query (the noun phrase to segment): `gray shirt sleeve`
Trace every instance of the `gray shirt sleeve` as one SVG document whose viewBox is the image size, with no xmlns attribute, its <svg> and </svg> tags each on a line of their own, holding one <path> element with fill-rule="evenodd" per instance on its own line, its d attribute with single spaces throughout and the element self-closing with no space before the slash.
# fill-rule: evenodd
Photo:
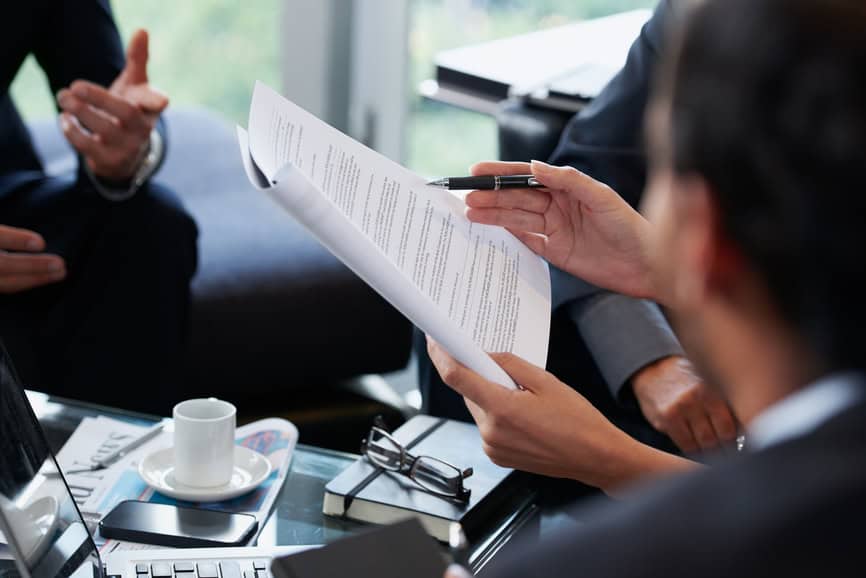
<svg viewBox="0 0 866 578">
<path fill-rule="evenodd" d="M 634 374 L 650 363 L 672 355 L 684 355 L 681 345 L 658 306 L 653 302 L 640 300 L 609 292 L 601 291 L 567 303 L 568 313 L 575 324 L 613 395 L 618 400 L 623 387 Z"/>
<path fill-rule="evenodd" d="M 666 319 L 656 304 L 649 301 L 636 299 L 603 290 L 551 266 L 552 294 L 552 308 L 565 307 L 615 398 L 619 399 L 622 388 L 637 371 L 655 361 L 673 355 L 684 355 L 682 348 Z"/>
<path fill-rule="evenodd" d="M 568 164 L 611 186 L 629 202 L 636 206 L 644 188 L 646 164 L 643 147 L 643 118 L 655 69 L 666 40 L 664 32 L 671 17 L 676 17 L 675 1 L 663 0 L 631 48 L 624 68 L 592 103 L 570 121 L 551 160 L 552 164 Z M 566 279 L 563 273 L 553 270 L 553 305 L 566 307 L 613 394 L 618 397 L 622 388 L 637 371 L 648 364 L 671 355 L 682 355 L 682 348 L 656 304 L 606 292 L 576 279 Z"/>
</svg>

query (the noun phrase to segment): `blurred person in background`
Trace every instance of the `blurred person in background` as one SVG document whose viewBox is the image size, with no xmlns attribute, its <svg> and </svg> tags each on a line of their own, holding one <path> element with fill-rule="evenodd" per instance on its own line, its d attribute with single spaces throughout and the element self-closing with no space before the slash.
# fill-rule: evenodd
<svg viewBox="0 0 866 578">
<path fill-rule="evenodd" d="M 638 440 L 666 452 L 693 455 L 732 445 L 739 428 L 726 402 L 696 372 L 656 303 L 599 289 L 564 271 L 551 267 L 554 309 L 547 369 L 575 389 L 621 429 Z M 668 51 L 667 29 L 683 19 L 690 0 L 662 0 L 632 46 L 624 68 L 587 107 L 570 120 L 549 162 L 574 167 L 616 189 L 633 207 L 639 204 L 646 182 L 647 166 L 643 120 L 649 99 L 651 85 L 662 54 Z M 419 355 L 420 382 L 427 413 L 466 420 L 472 419 L 461 397 L 444 385 L 428 359 L 422 334 L 416 331 L 416 351 Z"/>
<path fill-rule="evenodd" d="M 866 281 L 866 198 L 862 191 L 862 168 L 866 163 L 866 79 L 861 70 L 866 57 L 866 6 L 859 0 L 707 0 L 695 9 L 668 64 L 648 118 L 652 158 L 644 219 L 611 189 L 572 169 L 536 164 L 530 168 L 547 189 L 505 191 L 500 199 L 485 191 L 467 195 L 468 215 L 474 222 L 506 226 L 536 252 L 567 272 L 622 293 L 652 298 L 672 307 L 680 334 L 689 336 L 690 352 L 746 429 L 746 451 L 713 465 L 634 490 L 629 500 L 575 513 L 585 524 L 547 539 L 532 551 L 520 547 L 493 561 L 484 575 L 504 578 L 542 576 L 781 576 L 852 575 L 862 572 L 862 540 L 857 529 L 866 514 L 866 306 L 861 294 Z M 514 434 L 511 423 L 538 423 L 532 439 L 514 439 L 514 449 L 558 454 L 561 470 L 584 476 L 625 470 L 644 449 L 611 431 L 614 427 L 554 376 L 511 355 L 497 358 L 523 390 L 507 390 L 460 365 L 433 342 L 430 353 L 447 381 L 466 396 L 483 433 L 503 439 Z M 525 171 L 531 167 L 496 163 L 487 169 Z"/>
<path fill-rule="evenodd" d="M 169 411 L 181 376 L 190 297 L 189 286 L 197 262 L 197 228 L 173 192 L 151 182 L 167 151 L 166 131 L 160 117 L 169 99 L 147 82 L 148 35 L 141 29 L 132 36 L 125 55 L 108 0 L 34 0 L 4 3 L 0 13 L 0 227 L 0 332 L 27 386 L 62 396 L 139 409 Z M 32 54 L 44 72 L 59 109 L 59 126 L 78 158 L 77 170 L 61 175 L 47 175 L 9 93 L 9 87 L 27 56 Z"/>
</svg>

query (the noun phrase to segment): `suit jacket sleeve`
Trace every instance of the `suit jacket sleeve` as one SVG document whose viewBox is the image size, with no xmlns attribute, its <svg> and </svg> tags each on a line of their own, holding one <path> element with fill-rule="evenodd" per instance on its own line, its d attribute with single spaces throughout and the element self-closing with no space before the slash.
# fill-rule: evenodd
<svg viewBox="0 0 866 578">
<path fill-rule="evenodd" d="M 551 158 L 553 164 L 573 166 L 614 188 L 634 207 L 638 204 L 646 179 L 646 165 L 643 147 L 643 118 L 666 24 L 671 8 L 667 0 L 660 4 L 631 48 L 625 66 L 595 100 L 569 122 L 558 145 Z M 564 304 L 612 392 L 616 398 L 629 378 L 646 365 L 667 356 L 682 355 L 682 350 L 673 332 L 655 304 L 599 290 L 590 291 L 584 286 L 572 291 L 563 275 L 553 276 L 555 301 Z"/>
<path fill-rule="evenodd" d="M 108 0 L 58 0 L 45 9 L 44 20 L 35 28 L 36 34 L 33 51 L 35 58 L 46 74 L 53 94 L 70 85 L 74 80 L 83 79 L 108 87 L 117 77 L 125 66 L 125 52 Z M 167 149 L 167 132 L 161 118 L 156 126 L 164 144 L 163 151 Z"/>
</svg>

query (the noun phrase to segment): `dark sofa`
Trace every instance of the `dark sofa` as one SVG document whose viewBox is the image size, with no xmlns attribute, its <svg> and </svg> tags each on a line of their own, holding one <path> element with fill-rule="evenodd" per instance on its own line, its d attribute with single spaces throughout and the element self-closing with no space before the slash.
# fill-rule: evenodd
<svg viewBox="0 0 866 578">
<path fill-rule="evenodd" d="M 199 225 L 199 270 L 193 284 L 187 395 L 222 395 L 232 399 L 271 398 L 273 393 L 306 386 L 322 388 L 351 376 L 397 370 L 407 365 L 411 334 L 409 322 L 342 265 L 264 195 L 249 185 L 242 167 L 233 127 L 217 115 L 200 109 L 176 109 L 166 114 L 169 137 L 167 158 L 156 179 L 175 190 Z M 32 125 L 35 141 L 49 172 L 68 170 L 74 166 L 74 156 L 52 120 Z"/>
</svg>

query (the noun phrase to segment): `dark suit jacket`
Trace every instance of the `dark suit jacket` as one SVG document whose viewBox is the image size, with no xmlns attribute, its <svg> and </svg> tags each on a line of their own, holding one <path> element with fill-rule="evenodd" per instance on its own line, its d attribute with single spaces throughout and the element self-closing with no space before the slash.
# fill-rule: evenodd
<svg viewBox="0 0 866 578">
<path fill-rule="evenodd" d="M 658 485 L 637 498 L 605 508 L 575 513 L 577 518 L 591 521 L 577 531 L 557 536 L 535 550 L 511 549 L 518 554 L 494 561 L 494 571 L 484 575 L 499 578 L 574 576 L 583 578 L 604 577 L 666 577 L 708 578 L 853 576 L 866 574 L 863 523 L 866 518 L 866 403 L 861 403 L 834 418 L 810 434 L 754 453 L 733 457 L 721 465 Z"/>
<path fill-rule="evenodd" d="M 569 121 L 549 162 L 559 165 L 570 165 L 609 185 L 634 206 L 638 204 L 646 182 L 646 161 L 644 135 L 644 114 L 649 100 L 661 54 L 667 50 L 667 32 L 674 22 L 682 17 L 687 5 L 686 0 L 662 0 L 630 49 L 625 66 L 594 100 L 583 110 Z"/>
<path fill-rule="evenodd" d="M 569 121 L 550 160 L 552 164 L 573 166 L 617 190 L 629 203 L 636 206 L 644 189 L 646 177 L 646 161 L 643 132 L 643 120 L 660 55 L 666 50 L 667 30 L 673 21 L 681 17 L 684 0 L 662 0 L 630 49 L 624 68 L 587 107 Z M 603 291 L 553 268 L 552 272 L 554 305 L 564 304 L 566 314 L 575 325 L 614 397 L 636 407 L 628 389 L 623 387 L 631 376 L 646 365 L 664 357 L 684 353 L 666 321 L 655 304 Z"/>
<path fill-rule="evenodd" d="M 16 186 L 16 175 L 24 171 L 42 171 L 42 166 L 34 150 L 30 136 L 9 94 L 9 87 L 27 56 L 33 54 L 46 75 L 53 95 L 76 79 L 85 79 L 108 87 L 122 70 L 125 62 L 124 51 L 112 14 L 108 0 L 19 0 L 4 3 L 0 11 L 0 196 Z M 165 132 L 160 125 L 160 133 L 165 139 Z"/>
</svg>

